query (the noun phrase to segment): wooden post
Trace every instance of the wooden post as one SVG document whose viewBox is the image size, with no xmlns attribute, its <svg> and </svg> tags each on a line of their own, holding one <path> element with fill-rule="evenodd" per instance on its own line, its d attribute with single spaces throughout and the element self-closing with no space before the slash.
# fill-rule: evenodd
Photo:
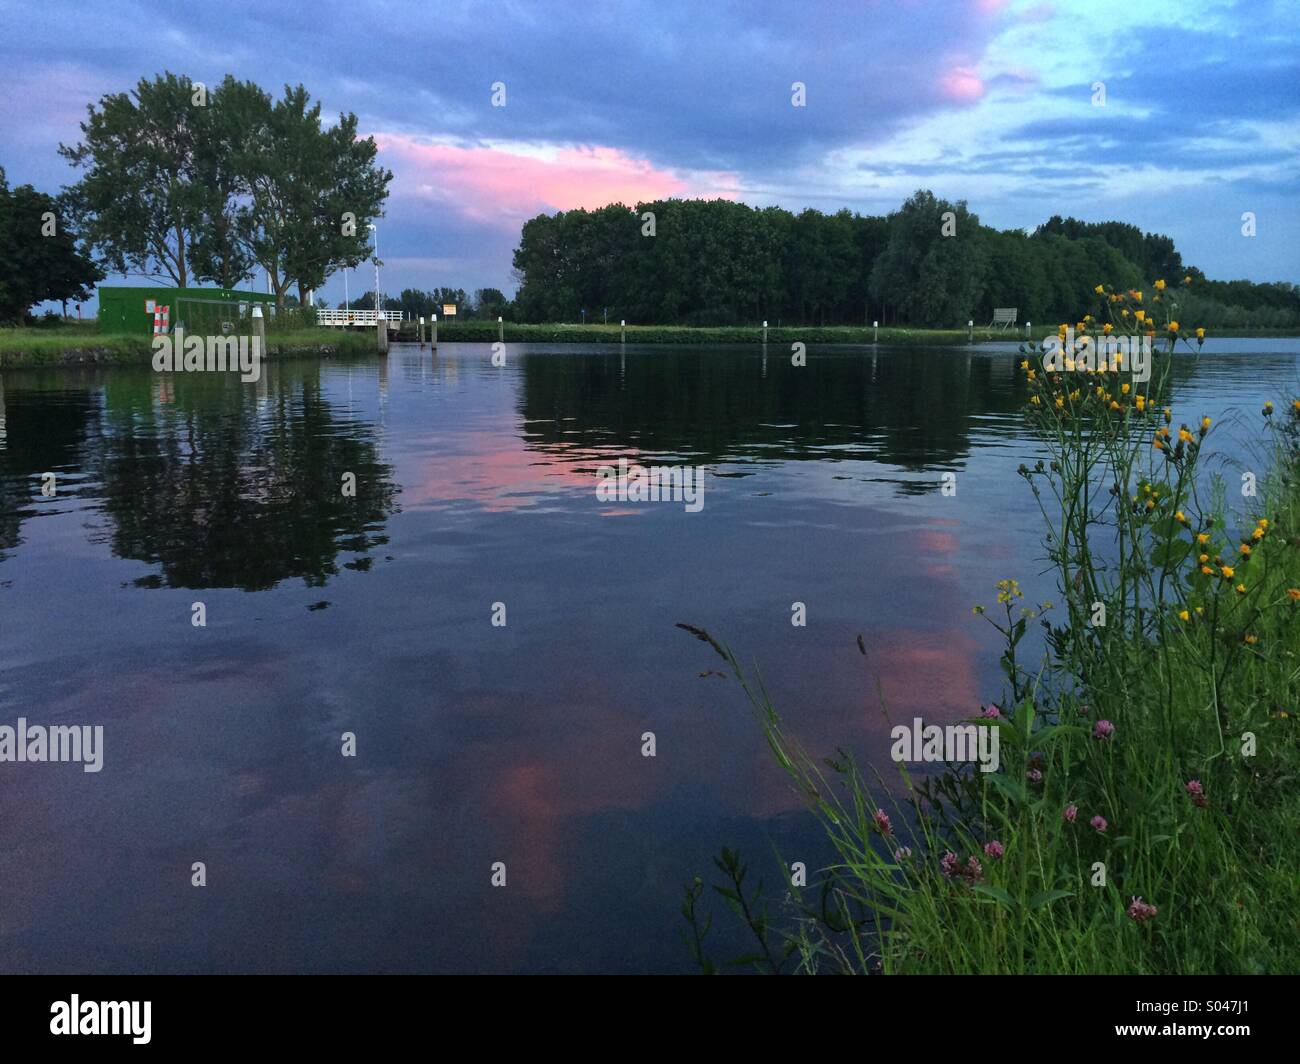
<svg viewBox="0 0 1300 1064">
<path fill-rule="evenodd" d="M 1025 334 L 1027 341 L 1031 336 L 1031 322 L 1026 320 L 1025 329 Z"/>
<path fill-rule="evenodd" d="M 436 314 L 431 315 L 431 349 L 436 350 L 438 330 L 438 322 Z"/>
<path fill-rule="evenodd" d="M 499 315 L 498 320 L 498 341 L 503 343 L 504 337 L 503 318 Z"/>
<path fill-rule="evenodd" d="M 763 330 L 762 341 L 765 345 L 768 341 L 768 321 L 764 319 L 763 324 Z"/>
<path fill-rule="evenodd" d="M 424 316 L 420 316 L 418 330 L 419 349 L 423 350 L 424 346 L 425 326 L 425 320 Z"/>
<path fill-rule="evenodd" d="M 968 343 L 973 342 L 973 320 L 968 320 Z"/>
<path fill-rule="evenodd" d="M 626 323 L 625 319 L 620 319 L 620 343 L 626 343 Z"/>
<path fill-rule="evenodd" d="M 878 320 L 873 320 L 873 343 L 878 342 L 878 330 L 879 324 Z"/>
<path fill-rule="evenodd" d="M 386 355 L 388 351 L 387 323 L 383 316 L 383 312 L 376 309 L 377 323 L 377 350 L 379 354 Z"/>
</svg>

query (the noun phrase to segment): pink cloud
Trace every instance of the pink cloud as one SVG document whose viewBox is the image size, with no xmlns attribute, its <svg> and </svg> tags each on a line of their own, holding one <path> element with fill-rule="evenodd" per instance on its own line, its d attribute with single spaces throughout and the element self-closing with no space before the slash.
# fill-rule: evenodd
<svg viewBox="0 0 1300 1064">
<path fill-rule="evenodd" d="M 961 103 L 973 102 L 981 98 L 985 92 L 984 83 L 974 69 L 969 67 L 952 67 L 941 75 L 939 85 L 942 95 L 949 100 Z"/>
<path fill-rule="evenodd" d="M 673 196 L 706 196 L 734 198 L 739 179 L 733 173 L 684 174 L 654 167 L 647 160 L 634 158 L 617 148 L 600 146 L 559 148 L 541 156 L 500 148 L 423 144 L 402 135 L 380 134 L 374 137 L 380 148 L 380 160 L 394 170 L 396 194 L 433 202 L 474 220 L 514 231 L 521 220 L 545 211 L 600 207 L 618 201 L 630 206 L 640 201 Z"/>
</svg>

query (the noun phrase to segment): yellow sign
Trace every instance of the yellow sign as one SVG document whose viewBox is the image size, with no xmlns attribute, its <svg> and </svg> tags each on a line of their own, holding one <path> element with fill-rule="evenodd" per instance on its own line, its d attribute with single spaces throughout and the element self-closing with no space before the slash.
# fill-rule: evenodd
<svg viewBox="0 0 1300 1064">
<path fill-rule="evenodd" d="M 445 317 L 455 316 L 457 312 L 456 304 L 443 304 L 442 311 Z"/>
</svg>

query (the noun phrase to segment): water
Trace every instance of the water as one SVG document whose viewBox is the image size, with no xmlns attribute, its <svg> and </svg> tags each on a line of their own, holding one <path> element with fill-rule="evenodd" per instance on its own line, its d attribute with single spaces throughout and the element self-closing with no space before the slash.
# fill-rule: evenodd
<svg viewBox="0 0 1300 1064">
<path fill-rule="evenodd" d="M 706 627 L 758 668 L 792 731 L 819 756 L 842 745 L 889 771 L 882 694 L 894 719 L 956 720 L 1000 692 L 995 634 L 969 611 L 1001 577 L 1018 577 L 1032 598 L 1050 597 L 1033 498 L 1014 469 L 1042 455 L 1019 413 L 1026 397 L 1014 347 L 936 350 L 813 349 L 801 370 L 780 350 L 511 346 L 505 368 L 490 365 L 487 346 L 443 344 L 437 357 L 400 345 L 387 360 L 268 363 L 258 385 L 204 376 L 160 378 L 146 369 L 11 371 L 0 376 L 0 723 L 103 724 L 104 770 L 95 775 L 70 765 L 0 764 L 0 971 L 684 971 L 680 890 L 723 845 L 739 846 L 769 885 L 779 879 L 776 854 L 817 867 L 828 855 L 711 650 L 674 627 L 680 621 Z M 1223 425 L 1224 473 L 1248 466 L 1263 399 L 1284 403 L 1299 391 L 1300 341 L 1211 341 L 1200 359 L 1179 356 L 1175 419 L 1210 416 Z M 621 458 L 706 466 L 705 505 L 601 503 L 594 493 L 596 467 Z M 744 950 L 719 910 L 718 953 Z M 956 497 L 938 493 L 941 473 L 957 472 Z M 356 733 L 358 757 L 339 756 L 345 731 Z M 489 885 L 494 861 L 507 864 L 507 887 Z M 206 863 L 207 887 L 190 886 L 194 861 Z M 790 625 L 793 602 L 806 604 L 807 628 Z M 57 495 L 41 496 L 44 472 L 57 473 Z M 657 757 L 640 756 L 646 731 L 656 734 Z M 193 603 L 205 604 L 207 628 L 191 625 Z M 356 474 L 355 499 L 339 491 L 344 473 Z M 506 604 L 506 627 L 489 623 L 496 602 Z"/>
</svg>

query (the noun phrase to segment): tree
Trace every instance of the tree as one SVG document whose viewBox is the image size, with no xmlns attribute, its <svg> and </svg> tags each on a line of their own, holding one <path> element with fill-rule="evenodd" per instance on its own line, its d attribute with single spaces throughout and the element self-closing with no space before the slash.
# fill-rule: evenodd
<svg viewBox="0 0 1300 1064">
<path fill-rule="evenodd" d="M 0 322 L 20 322 L 30 307 L 46 300 L 88 299 L 91 287 L 103 274 L 78 248 L 76 238 L 60 217 L 59 205 L 54 198 L 25 184 L 10 191 L 4 171 L 0 168 Z"/>
<path fill-rule="evenodd" d="M 393 173 L 372 165 L 378 150 L 372 138 L 356 140 L 356 115 L 341 115 L 335 127 L 322 127 L 319 103 L 312 104 L 304 86 L 286 87 L 283 99 L 273 104 L 261 89 L 226 78 L 219 92 L 238 96 L 246 143 L 237 164 L 248 189 L 248 202 L 239 209 L 238 230 L 242 242 L 257 263 L 267 271 L 279 304 L 290 287 L 296 284 L 303 301 L 307 291 L 319 287 L 335 269 L 356 266 L 370 254 L 369 224 L 380 214 Z"/>
<path fill-rule="evenodd" d="M 210 111 L 195 101 L 201 98 L 189 78 L 165 73 L 151 80 L 141 79 L 132 93 L 110 94 L 88 108 L 88 119 L 80 125 L 84 140 L 72 147 L 60 144 L 59 152 L 76 168 L 86 171 L 80 181 L 66 190 L 64 199 L 74 222 L 103 265 L 118 273 L 165 274 L 179 287 L 186 287 L 192 276 L 190 258 L 196 234 L 204 225 L 205 212 L 213 208 L 213 193 L 202 170 L 196 144 L 210 135 Z"/>
</svg>

